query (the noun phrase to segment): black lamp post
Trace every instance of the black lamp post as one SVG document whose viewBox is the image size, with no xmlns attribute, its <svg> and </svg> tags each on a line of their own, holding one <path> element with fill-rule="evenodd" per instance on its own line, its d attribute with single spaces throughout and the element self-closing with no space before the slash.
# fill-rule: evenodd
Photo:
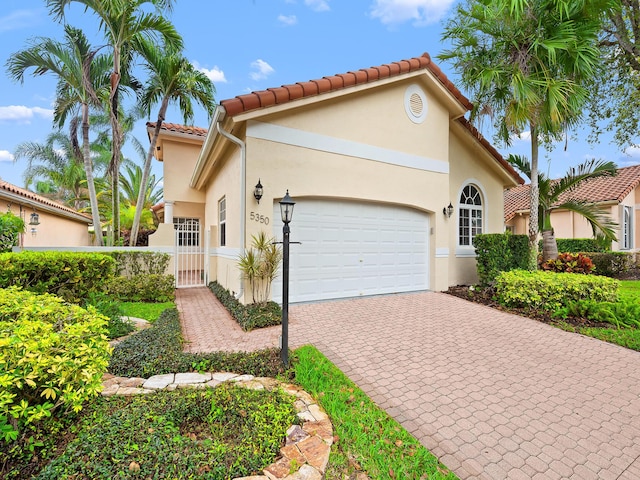
<svg viewBox="0 0 640 480">
<path fill-rule="evenodd" d="M 290 229 L 289 224 L 292 220 L 293 210 L 295 203 L 289 195 L 288 190 L 286 194 L 280 202 L 281 215 L 283 224 L 283 287 L 282 310 L 282 331 L 281 354 L 281 358 L 285 367 L 288 368 L 288 307 L 289 285 L 289 259 Z"/>
</svg>

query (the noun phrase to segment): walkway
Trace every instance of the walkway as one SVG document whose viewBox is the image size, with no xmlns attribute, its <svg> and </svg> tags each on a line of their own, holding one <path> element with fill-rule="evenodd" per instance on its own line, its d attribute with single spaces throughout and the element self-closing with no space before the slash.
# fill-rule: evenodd
<svg viewBox="0 0 640 480">
<path fill-rule="evenodd" d="M 440 293 L 419 293 L 291 306 L 290 347 L 313 343 L 379 405 L 402 424 L 461 479 L 636 479 L 640 478 L 640 354 L 587 337 L 567 333 L 536 321 L 501 312 Z M 244 335 L 209 291 L 204 289 L 179 290 L 177 299 L 190 351 L 223 350 L 246 350 L 277 345 L 280 326 Z"/>
</svg>

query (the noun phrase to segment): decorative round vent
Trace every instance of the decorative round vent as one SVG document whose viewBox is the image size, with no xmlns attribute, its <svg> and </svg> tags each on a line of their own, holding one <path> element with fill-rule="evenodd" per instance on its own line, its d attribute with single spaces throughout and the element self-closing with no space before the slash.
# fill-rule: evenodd
<svg viewBox="0 0 640 480">
<path fill-rule="evenodd" d="M 427 100 L 426 95 L 420 87 L 416 85 L 412 85 L 407 88 L 404 95 L 405 110 L 410 120 L 415 123 L 422 123 L 426 117 L 427 111 Z"/>
</svg>

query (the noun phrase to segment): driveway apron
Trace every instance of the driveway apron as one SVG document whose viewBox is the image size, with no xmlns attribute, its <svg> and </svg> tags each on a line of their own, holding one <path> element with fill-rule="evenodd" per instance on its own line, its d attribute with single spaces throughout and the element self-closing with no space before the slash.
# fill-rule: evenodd
<svg viewBox="0 0 640 480">
<path fill-rule="evenodd" d="M 290 307 L 290 346 L 294 347 L 309 343 L 317 347 L 379 405 L 399 422 L 462 479 L 640 479 L 640 354 L 587 337 L 565 332 L 533 320 L 502 312 L 441 293 L 417 293 L 298 305 Z M 248 343 L 255 348 L 277 345 L 278 327 L 271 327 Z M 187 332 L 191 322 L 177 300 Z M 193 352 L 214 346 L 198 347 L 196 338 L 191 338 Z M 225 341 L 218 336 L 215 347 L 223 350 Z"/>
</svg>

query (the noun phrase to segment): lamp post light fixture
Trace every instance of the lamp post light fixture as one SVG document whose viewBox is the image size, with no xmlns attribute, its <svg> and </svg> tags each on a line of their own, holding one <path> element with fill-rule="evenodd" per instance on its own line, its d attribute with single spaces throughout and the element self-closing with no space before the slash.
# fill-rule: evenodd
<svg viewBox="0 0 640 480">
<path fill-rule="evenodd" d="M 37 232 L 37 228 L 35 227 L 40 224 L 39 219 L 39 214 L 34 211 L 30 216 L 30 220 L 29 224 L 31 227 L 30 231 L 31 231 L 32 236 L 36 236 Z"/>
<path fill-rule="evenodd" d="M 256 200 L 258 204 L 263 195 L 263 187 L 261 183 L 260 178 L 254 189 L 253 195 Z"/>
<path fill-rule="evenodd" d="M 453 204 L 452 206 L 451 201 L 448 206 L 443 208 L 443 213 L 446 217 L 450 218 L 452 216 L 454 209 Z"/>
<path fill-rule="evenodd" d="M 288 368 L 288 314 L 289 280 L 289 260 L 290 230 L 289 223 L 291 222 L 295 203 L 289 195 L 288 189 L 286 194 L 280 202 L 281 217 L 283 224 L 283 283 L 282 306 L 282 330 L 281 353 L 281 358 L 285 368 Z"/>
</svg>

